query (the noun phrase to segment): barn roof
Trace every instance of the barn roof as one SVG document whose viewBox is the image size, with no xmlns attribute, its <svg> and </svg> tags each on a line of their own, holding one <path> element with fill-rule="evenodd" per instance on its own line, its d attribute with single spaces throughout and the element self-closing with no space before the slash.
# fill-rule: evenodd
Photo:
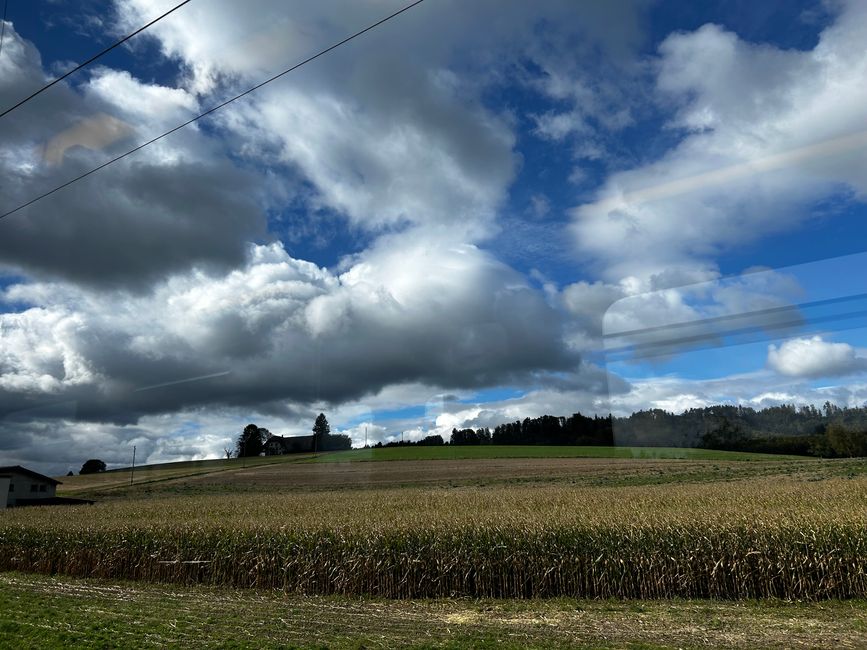
<svg viewBox="0 0 867 650">
<path fill-rule="evenodd" d="M 55 485 L 61 484 L 62 482 L 50 477 L 17 465 L 15 466 L 10 466 L 0 467 L 0 476 L 3 476 L 16 473 L 23 474 L 35 479 L 51 483 Z"/>
</svg>

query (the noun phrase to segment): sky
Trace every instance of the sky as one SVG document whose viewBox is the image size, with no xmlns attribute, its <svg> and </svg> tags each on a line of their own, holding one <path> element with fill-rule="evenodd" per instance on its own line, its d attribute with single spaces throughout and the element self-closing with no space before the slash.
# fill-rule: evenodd
<svg viewBox="0 0 867 650">
<path fill-rule="evenodd" d="M 627 414 L 648 407 L 674 411 L 720 403 L 860 406 L 867 402 L 867 282 L 864 277 L 867 204 L 867 5 L 859 1 L 761 2 L 429 0 L 194 124 L 0 220 L 0 462 L 61 474 L 97 457 L 113 467 L 130 464 L 133 446 L 144 463 L 219 457 L 250 421 L 281 435 L 307 434 L 320 411 L 355 443 L 409 439 L 548 414 Z M 193 0 L 139 36 L 0 119 L 0 213 L 6 212 L 297 63 L 405 6 L 390 0 L 304 2 Z M 5 108 L 176 4 L 173 0 L 9 0 L 0 60 L 0 106 Z"/>
</svg>

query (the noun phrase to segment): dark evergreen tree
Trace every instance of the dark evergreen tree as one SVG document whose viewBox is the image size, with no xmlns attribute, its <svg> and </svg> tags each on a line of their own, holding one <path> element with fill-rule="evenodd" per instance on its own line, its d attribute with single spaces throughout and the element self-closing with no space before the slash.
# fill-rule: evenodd
<svg viewBox="0 0 867 650">
<path fill-rule="evenodd" d="M 313 428 L 314 452 L 325 450 L 327 446 L 327 439 L 330 434 L 330 426 L 325 415 L 321 412 L 316 419 Z"/>
</svg>

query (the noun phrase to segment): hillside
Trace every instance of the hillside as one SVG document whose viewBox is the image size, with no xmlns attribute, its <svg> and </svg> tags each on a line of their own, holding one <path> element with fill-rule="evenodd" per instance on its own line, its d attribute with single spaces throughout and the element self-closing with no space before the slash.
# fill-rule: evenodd
<svg viewBox="0 0 867 650">
<path fill-rule="evenodd" d="M 128 467 L 95 474 L 57 477 L 62 483 L 57 493 L 69 496 L 87 494 L 98 496 L 107 493 L 135 492 L 145 487 L 156 489 L 158 484 L 167 489 L 173 489 L 180 485 L 238 485 L 246 488 L 258 475 L 269 481 L 286 473 L 283 468 L 287 465 L 365 463 L 386 463 L 392 461 L 452 461 L 524 459 L 624 459 L 696 461 L 717 461 L 729 463 L 758 462 L 777 463 L 796 460 L 800 457 L 684 448 L 616 447 L 480 446 L 413 447 L 356 449 L 350 451 L 262 457 L 190 461 L 137 466 L 133 474 Z M 365 475 L 387 473 L 404 474 L 403 468 L 394 467 L 373 473 L 370 468 L 336 472 L 299 468 L 294 473 L 302 487 L 305 476 L 315 484 L 321 484 L 323 475 L 356 474 L 362 483 Z M 436 463 L 421 468 L 423 474 L 431 479 L 452 480 L 475 475 L 475 470 L 471 464 L 453 465 Z M 536 472 L 540 479 L 551 475 L 552 467 L 544 463 L 514 464 L 499 469 L 504 477 L 531 479 Z M 562 474 L 571 471 L 568 463 L 560 463 Z"/>
</svg>

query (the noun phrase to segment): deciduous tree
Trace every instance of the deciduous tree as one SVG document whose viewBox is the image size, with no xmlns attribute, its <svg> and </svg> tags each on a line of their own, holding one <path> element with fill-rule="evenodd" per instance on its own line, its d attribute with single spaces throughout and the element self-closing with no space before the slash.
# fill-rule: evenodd
<svg viewBox="0 0 867 650">
<path fill-rule="evenodd" d="M 263 450 L 264 443 L 268 433 L 266 429 L 257 426 L 251 423 L 246 426 L 236 442 L 236 457 L 250 457 L 259 456 Z"/>
<path fill-rule="evenodd" d="M 101 460 L 97 459 L 88 459 L 83 465 L 79 473 L 82 475 L 95 473 L 102 472 L 106 471 L 106 463 Z"/>
</svg>

